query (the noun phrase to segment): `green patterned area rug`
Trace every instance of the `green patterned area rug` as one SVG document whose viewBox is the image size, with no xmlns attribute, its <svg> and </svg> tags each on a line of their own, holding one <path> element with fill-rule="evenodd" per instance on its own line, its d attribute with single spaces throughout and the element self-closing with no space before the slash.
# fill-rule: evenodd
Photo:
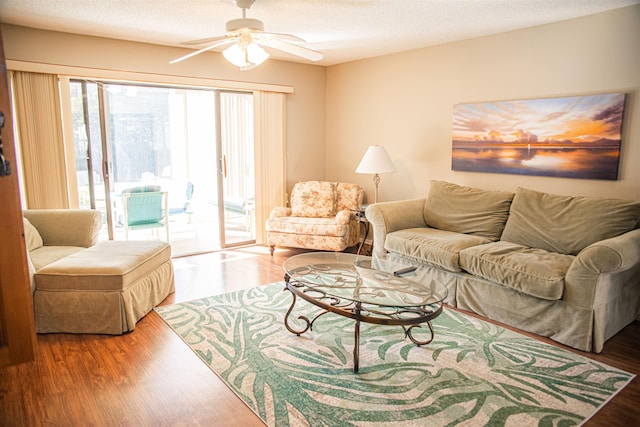
<svg viewBox="0 0 640 427">
<path fill-rule="evenodd" d="M 422 426 L 502 426 L 579 426 L 633 379 L 633 375 L 449 309 L 434 320 L 435 340 L 427 346 L 418 347 L 407 340 L 401 327 L 363 324 L 361 328 L 360 371 L 357 375 L 352 372 L 353 320 L 328 313 L 315 323 L 313 329 L 300 336 L 293 335 L 284 328 L 283 318 L 293 298 L 282 283 L 156 308 L 157 312 L 210 368 L 255 412 L 270 426 L 379 426 L 383 425 Z M 317 308 L 299 299 L 292 317 L 319 312 Z"/>
</svg>

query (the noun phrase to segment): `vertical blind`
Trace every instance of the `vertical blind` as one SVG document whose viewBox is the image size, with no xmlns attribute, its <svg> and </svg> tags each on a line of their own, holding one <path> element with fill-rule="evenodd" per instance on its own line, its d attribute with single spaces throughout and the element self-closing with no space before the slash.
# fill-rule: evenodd
<svg viewBox="0 0 640 427">
<path fill-rule="evenodd" d="M 57 75 L 16 71 L 12 76 L 14 100 L 14 110 L 22 164 L 23 191 L 26 198 L 24 207 L 32 209 L 59 208 L 69 208 L 69 195 L 62 127 L 62 117 L 60 105 L 60 94 Z"/>
<path fill-rule="evenodd" d="M 75 173 L 75 164 L 65 162 L 65 149 L 60 98 L 59 75 L 53 74 L 13 71 L 12 76 L 15 113 L 22 159 L 23 191 L 25 195 L 25 207 L 33 209 L 56 208 L 68 208 L 74 205 L 70 200 L 71 195 L 76 194 L 74 189 L 69 188 L 68 174 Z M 273 207 L 282 206 L 286 203 L 286 149 L 285 145 L 286 131 L 286 93 L 254 90 L 254 108 L 256 204 L 256 243 L 264 243 L 266 239 L 264 223 Z"/>
<path fill-rule="evenodd" d="M 285 134 L 286 124 L 285 95 L 279 92 L 254 92 L 255 148 L 256 174 L 256 243 L 266 243 L 265 221 L 274 207 L 286 205 L 287 198 L 286 191 L 286 159 Z"/>
</svg>

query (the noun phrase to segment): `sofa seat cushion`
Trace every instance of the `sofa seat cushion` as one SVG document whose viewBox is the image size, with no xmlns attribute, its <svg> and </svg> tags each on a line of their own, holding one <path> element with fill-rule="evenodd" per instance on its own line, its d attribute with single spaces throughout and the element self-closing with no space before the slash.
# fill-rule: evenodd
<svg viewBox="0 0 640 427">
<path fill-rule="evenodd" d="M 493 191 L 463 186 L 451 183 L 433 180 L 431 184 L 428 196 L 424 206 L 423 213 L 425 221 L 430 227 L 455 232 L 469 234 L 488 238 L 494 241 L 499 240 L 507 220 L 514 193 L 501 191 Z"/>
<path fill-rule="evenodd" d="M 313 218 L 291 216 L 287 217 L 270 218 L 267 222 L 268 231 L 273 232 L 307 235 L 334 236 L 344 236 L 349 231 L 349 220 L 345 223 L 339 222 L 334 218 Z"/>
<path fill-rule="evenodd" d="M 511 210 L 501 240 L 564 254 L 576 255 L 583 249 L 593 243 L 620 235 L 637 228 L 640 217 L 640 202 L 612 199 L 564 196 L 544 193 L 522 188 L 518 188 L 511 206 Z"/>
<path fill-rule="evenodd" d="M 471 274 L 535 297 L 547 300 L 559 300 L 563 296 L 565 275 L 575 257 L 546 251 L 542 249 L 531 248 L 508 242 L 501 241 L 485 245 L 466 248 L 460 252 L 460 264 L 461 268 Z"/>
<path fill-rule="evenodd" d="M 36 290 L 109 290 L 120 291 L 126 289 L 137 280 L 148 275 L 170 259 L 171 249 L 169 243 L 153 240 L 147 241 L 102 241 L 91 247 L 67 256 L 37 271 L 35 278 Z"/>
<path fill-rule="evenodd" d="M 30 257 L 34 268 L 37 271 L 68 256 L 86 249 L 85 247 L 75 246 L 42 246 L 29 252 Z"/>
<path fill-rule="evenodd" d="M 459 253 L 463 249 L 492 242 L 488 238 L 430 228 L 419 227 L 397 231 L 387 234 L 384 247 L 389 252 L 417 259 L 453 272 L 460 272 Z"/>
</svg>

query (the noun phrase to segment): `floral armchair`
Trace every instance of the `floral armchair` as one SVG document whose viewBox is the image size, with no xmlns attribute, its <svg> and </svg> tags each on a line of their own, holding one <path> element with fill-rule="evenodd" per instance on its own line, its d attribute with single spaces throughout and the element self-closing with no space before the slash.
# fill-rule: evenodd
<svg viewBox="0 0 640 427">
<path fill-rule="evenodd" d="M 272 210 L 269 218 L 266 222 L 267 240 L 272 256 L 276 246 L 292 247 L 332 251 L 341 251 L 358 243 L 360 235 L 360 225 L 354 213 L 360 210 L 363 198 L 363 189 L 358 184 L 318 181 L 308 181 L 295 184 L 291 196 L 291 207 L 277 207 Z"/>
</svg>

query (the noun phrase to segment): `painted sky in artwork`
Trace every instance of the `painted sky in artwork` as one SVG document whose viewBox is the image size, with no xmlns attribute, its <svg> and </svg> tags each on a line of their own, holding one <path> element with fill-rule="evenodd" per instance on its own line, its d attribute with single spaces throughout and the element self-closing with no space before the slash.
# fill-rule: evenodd
<svg viewBox="0 0 640 427">
<path fill-rule="evenodd" d="M 624 93 L 513 101 L 466 104 L 454 105 L 453 130 L 452 134 L 454 142 L 477 142 L 541 144 L 590 144 L 606 141 L 619 143 L 624 105 Z"/>
</svg>

